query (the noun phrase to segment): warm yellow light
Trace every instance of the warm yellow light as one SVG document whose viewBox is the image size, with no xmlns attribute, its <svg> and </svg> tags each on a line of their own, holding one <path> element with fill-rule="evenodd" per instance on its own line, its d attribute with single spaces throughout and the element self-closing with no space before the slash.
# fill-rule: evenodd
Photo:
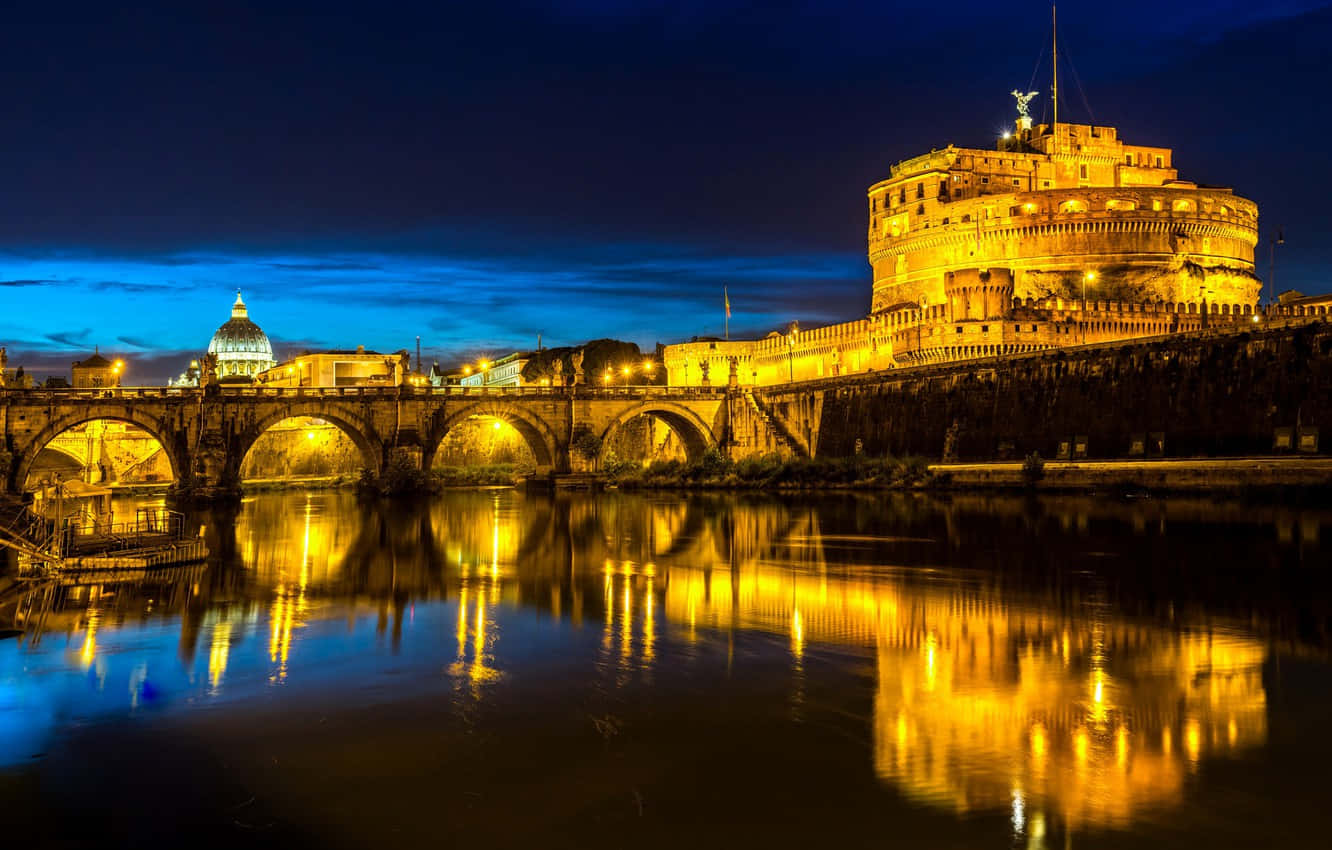
<svg viewBox="0 0 1332 850">
<path fill-rule="evenodd" d="M 289 375 L 294 373 L 294 367 L 288 367 L 286 371 Z"/>
<path fill-rule="evenodd" d="M 1256 323 L 1260 322 L 1260 319 L 1259 315 L 1255 313 L 1252 317 L 1252 322 Z"/>
<path fill-rule="evenodd" d="M 482 371 L 487 370 L 490 366 L 489 362 L 484 360 L 480 362 L 479 367 Z"/>
<path fill-rule="evenodd" d="M 198 364 L 199 365 L 197 360 L 191 360 L 189 366 L 190 364 L 190 368 L 198 368 Z"/>
<path fill-rule="evenodd" d="M 315 438 L 315 434 L 311 431 L 307 431 L 306 436 L 307 440 L 313 441 Z"/>
<path fill-rule="evenodd" d="M 1006 140 L 1011 138 L 1012 133 L 1008 131 L 1004 131 L 1002 135 L 1002 138 Z"/>
<path fill-rule="evenodd" d="M 496 419 L 493 424 L 493 429 L 498 430 L 502 428 L 502 422 Z"/>
<path fill-rule="evenodd" d="M 643 367 L 644 371 L 650 374 L 650 373 L 654 371 L 655 365 L 652 360 L 644 361 Z"/>
<path fill-rule="evenodd" d="M 1096 279 L 1096 273 L 1093 271 L 1087 271 L 1085 276 L 1086 281 L 1091 282 Z"/>
<path fill-rule="evenodd" d="M 610 374 L 608 373 L 603 376 L 603 383 L 606 384 L 610 383 L 611 378 Z"/>
<path fill-rule="evenodd" d="M 463 371 L 464 375 L 469 375 L 473 372 L 470 366 L 464 366 Z"/>
<path fill-rule="evenodd" d="M 631 375 L 631 367 L 627 366 L 627 365 L 623 367 L 622 372 L 625 376 Z"/>
<path fill-rule="evenodd" d="M 123 370 L 124 365 L 123 360 L 115 360 L 112 367 L 114 372 L 118 373 Z"/>
</svg>

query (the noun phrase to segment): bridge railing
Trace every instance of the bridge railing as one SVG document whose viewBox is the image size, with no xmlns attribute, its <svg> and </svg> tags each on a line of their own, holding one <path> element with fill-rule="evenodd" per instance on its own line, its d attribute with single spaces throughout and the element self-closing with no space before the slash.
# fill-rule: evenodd
<svg viewBox="0 0 1332 850">
<path fill-rule="evenodd" d="M 674 386 L 652 385 L 610 386 L 580 385 L 576 387 L 523 386 L 519 387 L 365 387 L 285 387 L 237 386 L 222 388 L 222 398 L 341 398 L 386 399 L 426 397 L 481 398 L 564 397 L 571 393 L 578 397 L 710 397 L 726 394 L 726 386 Z M 55 401 L 88 400 L 123 400 L 177 398 L 199 398 L 204 392 L 198 388 L 166 387 L 116 387 L 112 388 L 66 388 L 0 389 L 0 398 L 8 396 Z"/>
</svg>

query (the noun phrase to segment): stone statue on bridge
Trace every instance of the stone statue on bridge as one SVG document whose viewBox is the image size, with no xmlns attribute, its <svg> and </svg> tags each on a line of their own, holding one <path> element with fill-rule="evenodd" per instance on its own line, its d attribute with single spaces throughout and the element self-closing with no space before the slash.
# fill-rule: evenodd
<svg viewBox="0 0 1332 850">
<path fill-rule="evenodd" d="M 200 360 L 200 386 L 205 388 L 218 385 L 219 381 L 218 370 L 218 359 L 216 353 L 208 352 Z"/>
<path fill-rule="evenodd" d="M 572 354 L 571 361 L 574 373 L 573 378 L 574 385 L 579 385 L 585 383 L 585 376 L 583 366 L 585 355 L 583 350 L 579 349 Z"/>
<path fill-rule="evenodd" d="M 738 367 L 739 361 L 738 357 L 733 356 L 728 358 L 729 370 L 728 381 L 728 385 L 733 388 L 738 386 L 739 382 L 738 373 Z"/>
<path fill-rule="evenodd" d="M 552 363 L 552 378 L 551 382 L 552 386 L 559 387 L 564 386 L 563 365 L 563 359 L 557 356 Z"/>
<path fill-rule="evenodd" d="M 709 373 L 710 369 L 710 362 L 706 359 L 701 359 L 699 365 L 701 376 L 701 385 L 706 386 L 710 385 Z"/>
<path fill-rule="evenodd" d="M 0 347 L 0 387 L 5 387 L 5 373 L 8 361 L 7 350 L 5 347 Z"/>
</svg>

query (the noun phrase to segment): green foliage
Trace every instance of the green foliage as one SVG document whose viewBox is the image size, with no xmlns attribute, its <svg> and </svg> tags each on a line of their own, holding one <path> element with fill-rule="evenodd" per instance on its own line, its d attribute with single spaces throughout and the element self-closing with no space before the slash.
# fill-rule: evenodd
<svg viewBox="0 0 1332 850">
<path fill-rule="evenodd" d="M 421 469 L 418 460 L 406 451 L 401 449 L 394 449 L 390 453 L 388 460 L 380 476 L 370 482 L 372 487 L 383 495 L 394 495 L 421 492 L 428 489 L 428 477 Z"/>
<path fill-rule="evenodd" d="M 1023 463 L 1022 470 L 1022 474 L 1025 481 L 1029 484 L 1033 484 L 1044 477 L 1044 462 L 1041 458 L 1038 452 L 1033 452 L 1026 457 Z"/>
<path fill-rule="evenodd" d="M 484 486 L 511 485 L 532 471 L 531 467 L 523 465 L 506 463 L 500 464 L 465 466 L 438 466 L 433 469 L 431 477 L 434 482 L 443 486 Z"/>
<path fill-rule="evenodd" d="M 671 487 L 704 486 L 742 489 L 783 488 L 791 489 L 829 487 L 914 487 L 929 480 L 927 462 L 920 458 L 873 458 L 862 455 L 844 458 L 783 458 L 777 455 L 752 457 L 733 462 L 714 449 L 692 462 L 658 461 L 646 467 L 619 468 L 613 473 L 603 470 L 613 482 L 622 487 Z"/>
<path fill-rule="evenodd" d="M 602 445 L 601 439 L 588 425 L 580 425 L 574 430 L 569 448 L 588 461 L 593 461 L 599 456 Z"/>
</svg>

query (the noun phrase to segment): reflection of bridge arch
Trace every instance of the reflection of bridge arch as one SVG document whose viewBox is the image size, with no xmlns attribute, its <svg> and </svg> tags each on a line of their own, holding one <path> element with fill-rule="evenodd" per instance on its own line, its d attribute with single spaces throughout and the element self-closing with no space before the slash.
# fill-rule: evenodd
<svg viewBox="0 0 1332 850">
<path fill-rule="evenodd" d="M 717 441 L 709 424 L 685 406 L 664 400 L 650 399 L 625 411 L 612 420 L 601 436 L 602 447 L 608 445 L 621 427 L 626 423 L 643 414 L 664 421 L 680 439 L 690 460 L 695 460 L 702 456 L 708 449 L 716 447 Z"/>
<path fill-rule="evenodd" d="M 63 432 L 80 425 L 99 420 L 108 420 L 124 422 L 142 429 L 160 444 L 170 466 L 173 478 L 178 482 L 189 468 L 183 461 L 185 453 L 177 440 L 172 440 L 170 435 L 174 433 L 155 417 L 128 405 L 106 404 L 91 407 L 54 419 L 19 449 L 19 461 L 14 468 L 14 477 L 9 483 L 12 492 L 17 492 L 23 489 L 32 466 L 43 449 Z"/>
<path fill-rule="evenodd" d="M 288 405 L 265 416 L 243 432 L 239 447 L 232 460 L 234 467 L 230 471 L 232 478 L 238 478 L 245 459 L 257 440 L 271 428 L 286 419 L 303 417 L 321 419 L 334 425 L 355 443 L 361 455 L 365 469 L 376 476 L 380 471 L 385 448 L 372 424 L 359 415 L 340 406 L 333 406 L 316 401 Z"/>
<path fill-rule="evenodd" d="M 430 469 L 436 452 L 444 439 L 453 428 L 462 422 L 475 417 L 488 417 L 501 420 L 512 426 L 522 437 L 532 452 L 538 467 L 548 469 L 558 467 L 557 458 L 561 458 L 560 444 L 550 426 L 540 417 L 532 413 L 522 405 L 497 401 L 479 401 L 450 412 L 433 426 L 425 441 L 422 460 L 423 468 Z"/>
</svg>

